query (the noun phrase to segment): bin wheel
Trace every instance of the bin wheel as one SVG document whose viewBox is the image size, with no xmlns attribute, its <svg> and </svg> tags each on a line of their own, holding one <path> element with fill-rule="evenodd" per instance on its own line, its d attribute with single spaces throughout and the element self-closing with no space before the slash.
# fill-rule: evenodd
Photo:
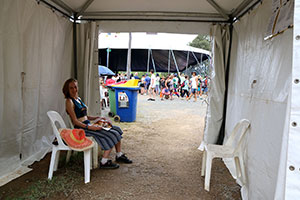
<svg viewBox="0 0 300 200">
<path fill-rule="evenodd" d="M 114 117 L 114 121 L 116 122 L 120 122 L 120 116 L 116 115 Z"/>
<path fill-rule="evenodd" d="M 114 117 L 114 113 L 110 112 L 108 112 L 108 116 L 110 117 Z"/>
</svg>

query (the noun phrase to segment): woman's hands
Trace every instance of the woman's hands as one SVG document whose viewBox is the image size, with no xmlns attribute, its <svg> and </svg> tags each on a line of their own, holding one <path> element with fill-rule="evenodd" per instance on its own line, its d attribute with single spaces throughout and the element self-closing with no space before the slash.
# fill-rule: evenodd
<svg viewBox="0 0 300 200">
<path fill-rule="evenodd" d="M 112 122 L 109 118 L 101 117 L 97 117 L 94 121 L 93 123 L 95 124 L 99 122 L 99 121 L 108 123 L 110 127 L 111 125 L 112 127 Z"/>
<path fill-rule="evenodd" d="M 89 130 L 95 131 L 100 130 L 103 128 L 100 126 L 88 125 L 87 129 L 88 127 L 88 131 Z"/>
</svg>

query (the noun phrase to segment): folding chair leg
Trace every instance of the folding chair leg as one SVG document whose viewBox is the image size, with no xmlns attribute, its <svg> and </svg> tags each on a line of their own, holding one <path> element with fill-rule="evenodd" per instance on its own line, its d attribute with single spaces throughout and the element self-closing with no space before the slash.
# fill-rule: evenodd
<svg viewBox="0 0 300 200">
<path fill-rule="evenodd" d="M 57 150 L 55 158 L 54 171 L 57 171 L 59 161 L 60 151 L 61 150 Z"/>
<path fill-rule="evenodd" d="M 245 166 L 243 161 L 243 157 L 241 156 L 238 157 L 240 166 L 241 174 L 241 179 L 244 185 L 246 183 L 246 179 L 247 179 L 245 170 Z"/>
<path fill-rule="evenodd" d="M 89 150 L 84 151 L 84 173 L 85 183 L 89 183 L 90 181 L 90 169 L 91 153 L 91 149 L 87 149 Z"/>
<path fill-rule="evenodd" d="M 93 160 L 93 169 L 96 169 L 98 166 L 98 144 L 96 143 L 93 148 L 92 151 L 93 157 L 92 162 Z"/>
<path fill-rule="evenodd" d="M 241 176 L 241 168 L 240 164 L 239 159 L 238 157 L 234 157 L 236 172 L 236 179 L 240 178 Z"/>
<path fill-rule="evenodd" d="M 49 179 L 51 180 L 53 175 L 53 171 L 56 171 L 54 170 L 55 166 L 55 163 L 56 159 L 57 149 L 55 148 L 52 149 L 51 157 L 50 166 L 49 165 L 48 179 Z"/>
<path fill-rule="evenodd" d="M 212 160 L 213 159 L 210 153 L 207 152 L 206 155 L 206 159 L 207 157 L 206 162 L 205 177 L 205 190 L 209 191 L 210 185 L 211 172 Z"/>
<path fill-rule="evenodd" d="M 70 151 L 67 151 L 66 162 L 67 163 L 68 163 L 72 154 L 72 150 L 68 150 Z"/>
<path fill-rule="evenodd" d="M 202 165 L 201 172 L 201 176 L 204 176 L 205 174 L 206 160 L 206 152 L 204 149 L 202 157 Z"/>
</svg>

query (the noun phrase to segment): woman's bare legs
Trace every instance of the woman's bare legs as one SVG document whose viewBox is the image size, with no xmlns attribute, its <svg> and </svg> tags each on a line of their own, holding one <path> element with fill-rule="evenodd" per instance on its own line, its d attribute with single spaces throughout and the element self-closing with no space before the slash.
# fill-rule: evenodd
<svg viewBox="0 0 300 200">
<path fill-rule="evenodd" d="M 112 150 L 112 149 L 108 150 L 105 150 L 102 157 L 104 158 L 108 158 L 110 153 Z"/>
<path fill-rule="evenodd" d="M 122 141 L 118 142 L 115 146 L 116 151 L 117 153 L 121 152 L 121 142 Z"/>
</svg>

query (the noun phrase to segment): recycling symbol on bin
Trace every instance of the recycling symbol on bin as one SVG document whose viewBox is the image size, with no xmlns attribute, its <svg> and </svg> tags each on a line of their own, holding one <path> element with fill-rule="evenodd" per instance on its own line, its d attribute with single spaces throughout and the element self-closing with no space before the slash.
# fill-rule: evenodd
<svg viewBox="0 0 300 200">
<path fill-rule="evenodd" d="M 118 92 L 118 104 L 119 108 L 128 108 L 129 106 L 129 100 L 127 94 L 124 92 Z"/>
</svg>

